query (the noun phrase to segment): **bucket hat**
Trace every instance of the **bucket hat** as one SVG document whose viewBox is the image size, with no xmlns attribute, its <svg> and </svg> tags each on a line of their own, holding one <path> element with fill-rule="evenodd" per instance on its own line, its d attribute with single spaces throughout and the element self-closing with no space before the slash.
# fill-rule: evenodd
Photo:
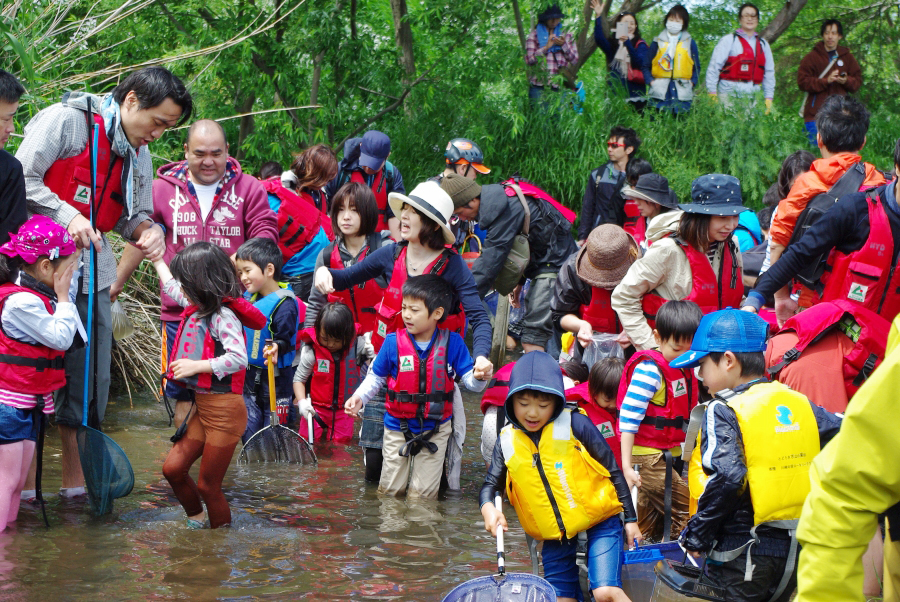
<svg viewBox="0 0 900 602">
<path fill-rule="evenodd" d="M 575 264 L 577 275 L 585 282 L 595 287 L 611 289 L 618 285 L 636 259 L 640 256 L 639 248 L 633 237 L 620 227 L 614 224 L 603 224 L 591 231 L 584 245 L 577 253 Z"/>
<path fill-rule="evenodd" d="M 722 174 L 708 174 L 699 177 L 692 182 L 691 191 L 692 202 L 679 204 L 679 208 L 686 212 L 691 213 L 721 216 L 733 216 L 750 209 L 743 206 L 740 184 L 739 180 L 733 176 Z"/>
<path fill-rule="evenodd" d="M 640 175 L 635 186 L 624 186 L 621 193 L 624 198 L 637 199 L 655 203 L 670 209 L 674 209 L 678 207 L 678 202 L 676 194 L 669 186 L 667 178 L 658 174 L 652 173 Z"/>
<path fill-rule="evenodd" d="M 674 368 L 690 368 L 699 364 L 700 360 L 711 352 L 765 352 L 768 335 L 768 323 L 754 313 L 730 308 L 710 313 L 702 317 L 689 351 L 672 360 L 669 365 Z"/>
<path fill-rule="evenodd" d="M 544 11 L 538 15 L 538 22 L 545 23 L 551 19 L 557 18 L 562 19 L 566 18 L 566 16 L 561 10 L 558 4 L 552 4 Z"/>
<path fill-rule="evenodd" d="M 449 225 L 449 220 L 454 210 L 453 202 L 450 197 L 436 182 L 427 181 L 417 185 L 408 195 L 392 192 L 388 194 L 388 202 L 395 215 L 399 217 L 403 203 L 408 204 L 427 216 L 442 228 L 445 243 L 452 244 L 455 240 L 455 236 Z"/>
<path fill-rule="evenodd" d="M 358 162 L 361 167 L 367 167 L 373 170 L 381 169 L 389 155 L 391 150 L 391 145 L 390 138 L 385 134 L 377 130 L 369 130 L 363 135 L 360 150 L 360 154 Z"/>
</svg>

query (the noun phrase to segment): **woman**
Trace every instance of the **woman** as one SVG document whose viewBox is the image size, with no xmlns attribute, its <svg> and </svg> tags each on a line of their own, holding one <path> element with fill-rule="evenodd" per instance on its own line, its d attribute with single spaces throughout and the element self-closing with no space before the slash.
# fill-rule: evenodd
<svg viewBox="0 0 900 602">
<path fill-rule="evenodd" d="M 542 95 L 546 91 L 560 91 L 559 85 L 553 82 L 552 78 L 568 66 L 578 62 L 578 51 L 571 32 L 562 33 L 561 22 L 565 17 L 557 4 L 554 4 L 538 15 L 538 24 L 526 39 L 526 63 L 529 68 L 529 77 L 530 81 L 529 98 L 536 105 L 547 108 L 550 100 Z"/>
<path fill-rule="evenodd" d="M 689 111 L 692 103 L 694 88 L 698 82 L 700 66 L 697 46 L 687 31 L 690 18 L 686 8 L 678 3 L 669 10 L 664 21 L 665 28 L 650 45 L 647 55 L 648 59 L 643 65 L 644 79 L 648 86 L 651 106 L 657 110 L 670 112 L 675 115 Z"/>
<path fill-rule="evenodd" d="M 328 182 L 334 179 L 338 172 L 338 162 L 332 150 L 324 144 L 318 144 L 304 150 L 301 154 L 297 156 L 291 166 L 291 170 L 297 179 L 296 188 L 297 194 L 309 201 L 325 214 L 328 210 L 328 200 L 322 190 Z"/>
<path fill-rule="evenodd" d="M 594 39 L 597 45 L 606 55 L 610 86 L 615 86 L 617 81 L 625 90 L 627 94 L 626 102 L 632 103 L 635 109 L 642 112 L 646 105 L 646 89 L 642 68 L 647 59 L 648 46 L 641 36 L 635 16 L 632 12 L 620 12 L 613 20 L 611 28 L 612 39 L 606 39 L 602 22 L 600 0 L 592 0 L 591 5 L 595 15 Z M 615 37 L 619 22 L 627 24 L 628 35 Z"/>
<path fill-rule="evenodd" d="M 488 358 L 491 342 L 491 328 L 490 321 L 479 296 L 470 270 L 461 257 L 446 246 L 456 240 L 448 224 L 453 211 L 453 202 L 437 183 L 429 181 L 420 184 L 408 195 L 389 193 L 389 202 L 394 215 L 399 216 L 401 242 L 383 246 L 354 265 L 343 269 L 317 268 L 315 275 L 315 287 L 323 294 L 329 294 L 380 277 L 387 277 L 389 285 L 379 306 L 376 330 L 372 340 L 377 350 L 386 335 L 402 326 L 400 315 L 402 300 L 400 292 L 407 277 L 430 273 L 440 274 L 452 285 L 458 297 L 458 303 L 464 311 L 473 328 L 473 352 L 476 378 L 489 378 L 494 369 Z M 383 404 L 368 403 L 363 416 L 365 441 L 361 438 L 361 444 L 366 450 L 366 480 L 378 481 L 381 463 L 380 450 L 384 409 Z M 459 321 L 458 312 L 452 312 L 442 323 L 442 328 L 451 328 L 454 319 Z"/>
<path fill-rule="evenodd" d="M 678 201 L 674 191 L 669 187 L 668 180 L 664 177 L 654 173 L 639 176 L 636 185 L 623 187 L 621 193 L 626 202 L 635 202 L 639 215 L 630 229 L 626 223 L 625 230 L 631 234 L 642 249 L 646 250 L 652 242 L 647 239 L 647 232 L 650 222 L 657 216 L 677 209 Z"/>
<path fill-rule="evenodd" d="M 741 257 L 732 236 L 738 222 L 738 215 L 748 209 L 743 207 L 739 180 L 730 175 L 708 174 L 694 180 L 691 190 L 692 203 L 678 205 L 684 213 L 665 230 L 654 234 L 653 244 L 644 256 L 633 264 L 612 294 L 612 307 L 617 313 L 627 335 L 638 350 L 650 349 L 656 346 L 652 333 L 656 311 L 666 300 L 692 300 L 706 313 L 727 307 L 739 307 L 742 298 Z"/>
</svg>

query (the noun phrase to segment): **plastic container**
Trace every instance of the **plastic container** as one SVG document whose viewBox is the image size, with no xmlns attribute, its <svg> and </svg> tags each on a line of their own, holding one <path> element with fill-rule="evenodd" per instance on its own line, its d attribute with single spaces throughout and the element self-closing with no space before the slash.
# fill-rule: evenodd
<svg viewBox="0 0 900 602">
<path fill-rule="evenodd" d="M 696 600 L 707 600 L 719 602 L 726 602 L 724 588 L 707 583 L 701 568 L 685 565 L 679 562 L 667 559 L 658 562 L 654 568 L 656 578 L 652 593 L 649 598 L 650 602 L 682 602 Z"/>
<path fill-rule="evenodd" d="M 635 550 L 624 551 L 622 574 L 623 589 L 632 601 L 648 601 L 653 592 L 656 579 L 654 568 L 661 560 L 669 559 L 679 561 L 684 560 L 684 552 L 677 542 L 666 542 L 662 543 L 643 545 Z"/>
<path fill-rule="evenodd" d="M 607 333 L 600 333 L 594 332 L 591 344 L 584 348 L 583 355 L 583 361 L 589 369 L 599 360 L 606 357 L 613 357 L 624 358 L 624 352 L 617 341 L 618 335 Z"/>
</svg>

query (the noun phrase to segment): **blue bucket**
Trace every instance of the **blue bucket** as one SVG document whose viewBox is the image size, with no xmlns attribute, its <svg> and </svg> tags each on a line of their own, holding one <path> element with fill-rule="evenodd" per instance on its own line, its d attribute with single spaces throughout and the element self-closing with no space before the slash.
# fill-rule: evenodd
<svg viewBox="0 0 900 602">
<path fill-rule="evenodd" d="M 647 601 L 651 599 L 656 579 L 654 567 L 660 560 L 669 559 L 681 562 L 684 558 L 684 552 L 677 542 L 672 541 L 655 544 L 642 545 L 634 550 L 628 550 L 624 552 L 622 571 L 623 589 L 632 601 Z"/>
</svg>

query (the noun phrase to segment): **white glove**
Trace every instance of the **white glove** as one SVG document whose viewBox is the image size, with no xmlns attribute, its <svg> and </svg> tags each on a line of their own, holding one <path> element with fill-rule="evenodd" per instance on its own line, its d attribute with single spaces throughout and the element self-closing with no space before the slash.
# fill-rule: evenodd
<svg viewBox="0 0 900 602">
<path fill-rule="evenodd" d="M 368 356 L 369 360 L 373 360 L 376 355 L 373 343 L 372 342 L 372 332 L 367 332 L 363 334 L 363 338 L 365 342 L 364 349 L 365 354 Z"/>
<path fill-rule="evenodd" d="M 299 401 L 298 409 L 300 414 L 304 419 L 310 416 L 314 416 L 316 413 L 309 396 L 308 396 L 303 399 Z"/>
</svg>

